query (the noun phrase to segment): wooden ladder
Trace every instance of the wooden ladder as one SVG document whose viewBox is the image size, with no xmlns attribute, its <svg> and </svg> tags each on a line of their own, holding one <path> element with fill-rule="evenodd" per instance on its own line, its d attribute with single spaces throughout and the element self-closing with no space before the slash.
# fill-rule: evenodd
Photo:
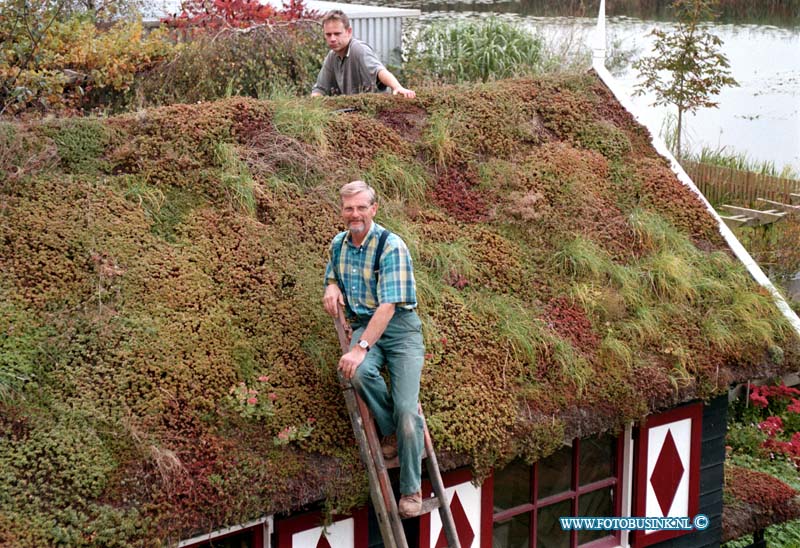
<svg viewBox="0 0 800 548">
<path fill-rule="evenodd" d="M 339 379 L 355 435 L 358 442 L 361 458 L 367 469 L 369 480 L 371 498 L 378 521 L 385 548 L 409 548 L 403 527 L 393 489 L 389 480 L 388 470 L 399 466 L 397 457 L 385 462 L 375 423 L 367 406 L 353 388 L 351 382 L 338 372 Z M 438 509 L 442 524 L 449 548 L 461 548 L 433 446 L 422 410 L 420 405 L 419 411 L 423 423 L 424 445 L 424 456 L 434 496 L 423 500 L 421 515 L 426 514 Z M 349 350 L 351 331 L 340 308 L 339 318 L 335 320 L 335 326 L 343 354 Z"/>
</svg>

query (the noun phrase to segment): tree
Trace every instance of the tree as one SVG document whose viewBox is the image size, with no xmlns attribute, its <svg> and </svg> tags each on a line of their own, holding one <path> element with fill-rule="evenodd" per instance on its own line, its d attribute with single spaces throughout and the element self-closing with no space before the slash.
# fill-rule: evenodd
<svg viewBox="0 0 800 548">
<path fill-rule="evenodd" d="M 281 9 L 259 0 L 183 0 L 181 4 L 181 14 L 170 16 L 162 20 L 169 26 L 179 28 L 204 28 L 213 30 L 222 29 L 247 29 L 259 25 L 290 22 L 305 19 L 315 19 L 318 14 L 313 10 L 309 10 L 305 5 L 304 0 L 284 0 Z"/>
<path fill-rule="evenodd" d="M 655 105 L 675 105 L 678 111 L 676 132 L 677 156 L 682 154 L 681 141 L 683 114 L 693 112 L 704 107 L 717 107 L 718 103 L 713 98 L 726 86 L 739 86 L 730 73 L 728 59 L 721 51 L 722 40 L 709 31 L 708 21 L 714 18 L 718 0 L 674 0 L 672 6 L 676 13 L 677 25 L 671 32 L 658 29 L 651 31 L 655 39 L 653 54 L 636 61 L 633 66 L 644 80 L 636 86 L 636 95 L 642 95 L 648 91 L 656 93 Z"/>
</svg>

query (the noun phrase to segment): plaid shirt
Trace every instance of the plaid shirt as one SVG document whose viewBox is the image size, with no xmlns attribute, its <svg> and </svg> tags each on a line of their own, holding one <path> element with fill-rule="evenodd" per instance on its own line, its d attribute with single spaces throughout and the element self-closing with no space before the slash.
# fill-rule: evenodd
<svg viewBox="0 0 800 548">
<path fill-rule="evenodd" d="M 329 260 L 326 267 L 325 280 L 326 285 L 337 283 L 345 294 L 348 306 L 353 313 L 359 316 L 371 316 L 380 304 L 394 303 L 404 308 L 411 309 L 417 306 L 415 281 L 413 271 L 412 258 L 406 245 L 400 237 L 392 232 L 386 240 L 379 267 L 380 276 L 377 280 L 373 272 L 375 252 L 380 234 L 386 229 L 373 222 L 369 232 L 359 248 L 353 245 L 348 231 L 342 232 L 333 238 L 329 251 Z M 338 253 L 338 263 L 334 269 L 333 261 Z"/>
</svg>

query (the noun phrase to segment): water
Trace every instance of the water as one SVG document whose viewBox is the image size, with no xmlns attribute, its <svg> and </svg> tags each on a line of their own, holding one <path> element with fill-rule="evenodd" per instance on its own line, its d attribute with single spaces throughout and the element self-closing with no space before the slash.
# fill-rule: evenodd
<svg viewBox="0 0 800 548">
<path fill-rule="evenodd" d="M 704 146 L 730 153 L 745 153 L 751 160 L 770 162 L 779 170 L 787 166 L 800 173 L 800 25 L 795 18 L 782 26 L 753 23 L 718 23 L 713 25 L 713 32 L 723 40 L 723 51 L 727 55 L 733 77 L 740 83 L 739 87 L 725 89 L 717 97 L 719 108 L 707 108 L 685 116 L 684 142 L 695 152 Z M 482 1 L 466 4 L 452 4 L 435 1 L 421 5 L 417 2 L 378 2 L 400 7 L 415 7 L 423 10 L 419 25 L 426 25 L 435 20 L 450 20 L 499 14 L 522 23 L 552 40 L 585 44 L 596 23 L 596 17 L 543 17 L 536 15 L 535 1 L 522 0 L 523 3 Z M 618 39 L 624 49 L 637 49 L 640 55 L 650 51 L 652 41 L 649 32 L 657 25 L 661 28 L 672 28 L 674 24 L 666 21 L 656 21 L 616 15 L 607 19 L 608 36 Z M 674 107 L 652 107 L 653 95 L 633 97 L 633 102 L 641 108 L 646 125 L 658 132 L 667 116 L 677 114 Z M 633 94 L 639 76 L 629 67 L 616 77 L 629 96 Z"/>
</svg>

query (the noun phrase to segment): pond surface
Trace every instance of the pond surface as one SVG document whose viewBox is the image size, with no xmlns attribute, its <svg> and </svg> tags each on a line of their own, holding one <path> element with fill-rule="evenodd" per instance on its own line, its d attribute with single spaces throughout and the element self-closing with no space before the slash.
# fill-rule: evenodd
<svg viewBox="0 0 800 548">
<path fill-rule="evenodd" d="M 713 24 L 713 31 L 724 41 L 723 50 L 729 60 L 733 76 L 740 83 L 739 87 L 724 89 L 718 97 L 719 107 L 703 109 L 685 117 L 684 141 L 695 151 L 704 146 L 730 153 L 745 153 L 751 160 L 772 162 L 779 170 L 787 165 L 800 173 L 800 24 L 797 19 L 779 20 L 781 25 L 742 22 Z M 428 25 L 435 20 L 451 20 L 480 17 L 498 14 L 522 23 L 551 40 L 563 43 L 585 44 L 596 23 L 596 17 L 542 16 L 553 12 L 544 3 L 535 1 L 458 3 L 378 0 L 378 4 L 421 9 L 423 13 L 418 25 Z M 623 49 L 636 49 L 639 56 L 650 51 L 652 40 L 648 33 L 655 27 L 672 28 L 675 23 L 615 15 L 607 18 L 608 37 L 619 41 Z M 648 126 L 658 131 L 667 116 L 676 114 L 675 107 L 651 107 L 654 98 L 651 94 L 632 98 L 633 102 L 642 108 L 644 119 Z M 631 96 L 639 76 L 630 66 L 616 75 L 619 82 Z"/>
</svg>

